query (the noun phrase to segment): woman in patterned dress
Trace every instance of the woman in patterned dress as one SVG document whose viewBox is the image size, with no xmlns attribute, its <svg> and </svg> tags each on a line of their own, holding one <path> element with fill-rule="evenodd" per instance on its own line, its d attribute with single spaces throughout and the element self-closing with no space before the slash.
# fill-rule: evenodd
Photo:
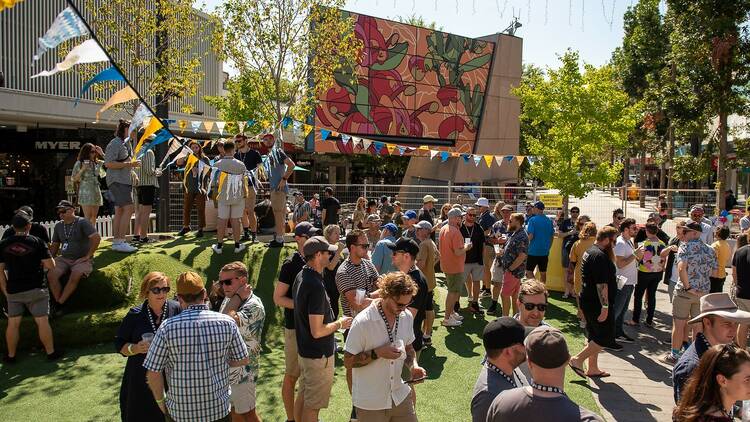
<svg viewBox="0 0 750 422">
<path fill-rule="evenodd" d="M 93 225 L 96 226 L 96 220 L 99 208 L 103 204 L 102 195 L 100 189 L 99 178 L 105 175 L 103 161 L 104 153 L 101 148 L 90 143 L 87 143 L 82 146 L 72 171 L 72 181 L 78 185 L 77 193 L 78 195 L 78 204 L 82 207 L 85 218 Z"/>
</svg>

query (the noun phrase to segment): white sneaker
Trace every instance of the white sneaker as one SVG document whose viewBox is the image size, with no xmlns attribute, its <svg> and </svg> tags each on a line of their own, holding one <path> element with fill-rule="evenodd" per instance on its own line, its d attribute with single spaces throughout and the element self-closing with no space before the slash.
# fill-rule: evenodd
<svg viewBox="0 0 750 422">
<path fill-rule="evenodd" d="M 214 253 L 219 254 L 219 255 L 222 254 L 222 250 L 217 244 L 213 244 L 211 247 Z"/>
<path fill-rule="evenodd" d="M 459 314 L 460 313 L 455 312 L 451 314 L 450 318 L 456 321 L 462 322 L 464 319 L 464 317 Z"/>
<path fill-rule="evenodd" d="M 234 251 L 234 253 L 239 253 L 243 251 L 247 248 L 246 244 L 242 243 L 235 246 Z"/>
<path fill-rule="evenodd" d="M 112 250 L 115 251 L 125 253 L 129 253 L 136 252 L 138 249 L 135 247 L 124 242 L 120 243 L 114 244 L 112 246 Z"/>
<path fill-rule="evenodd" d="M 462 322 L 451 318 L 447 319 L 444 319 L 441 323 L 442 326 L 449 327 L 456 327 L 462 325 Z"/>
</svg>

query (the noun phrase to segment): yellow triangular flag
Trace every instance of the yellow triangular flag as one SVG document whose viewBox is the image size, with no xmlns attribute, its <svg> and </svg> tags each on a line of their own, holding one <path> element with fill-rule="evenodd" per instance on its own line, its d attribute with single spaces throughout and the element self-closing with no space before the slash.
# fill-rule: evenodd
<svg viewBox="0 0 750 422">
<path fill-rule="evenodd" d="M 214 125 L 214 122 L 212 121 L 206 121 L 205 120 L 204 125 L 206 129 L 207 133 L 210 133 Z"/>
<path fill-rule="evenodd" d="M 458 157 L 461 155 L 457 152 L 454 152 L 450 153 L 451 157 Z"/>
<path fill-rule="evenodd" d="M 421 145 L 423 146 L 419 146 L 420 151 L 421 150 L 425 150 L 425 151 L 429 150 L 429 147 L 425 145 Z"/>
<path fill-rule="evenodd" d="M 129 86 L 126 87 L 114 93 L 101 109 L 97 113 L 97 122 L 100 114 L 106 110 L 114 105 L 122 103 L 131 100 L 139 98 L 137 93 Z"/>
<path fill-rule="evenodd" d="M 186 163 L 184 170 L 184 174 L 187 175 L 192 169 L 198 161 L 198 159 L 195 155 L 191 153 L 187 158 Z"/>
<path fill-rule="evenodd" d="M 308 124 L 304 124 L 303 127 L 305 137 L 309 135 L 309 133 L 313 130 L 313 126 Z"/>
<path fill-rule="evenodd" d="M 393 144 L 386 144 L 387 152 L 388 150 L 389 155 L 392 155 L 394 150 L 395 150 L 396 146 Z"/>
<path fill-rule="evenodd" d="M 229 173 L 221 172 L 220 173 L 218 183 L 218 187 L 217 192 L 220 193 L 221 193 L 222 187 L 226 178 L 228 174 Z"/>
<path fill-rule="evenodd" d="M 187 121 L 185 120 L 178 120 L 178 127 L 179 127 L 181 132 L 183 132 L 187 125 Z"/>
<path fill-rule="evenodd" d="M 525 156 L 517 156 L 515 157 L 519 167 L 522 165 L 525 158 Z"/>
<path fill-rule="evenodd" d="M 157 118 L 152 118 L 149 123 L 135 148 L 133 159 L 134 160 L 142 147 L 144 142 L 148 137 L 156 132 L 163 127 L 161 121 Z"/>
<path fill-rule="evenodd" d="M 484 160 L 487 166 L 487 167 L 491 167 L 492 162 L 493 158 L 493 156 L 489 155 L 484 155 Z"/>
</svg>

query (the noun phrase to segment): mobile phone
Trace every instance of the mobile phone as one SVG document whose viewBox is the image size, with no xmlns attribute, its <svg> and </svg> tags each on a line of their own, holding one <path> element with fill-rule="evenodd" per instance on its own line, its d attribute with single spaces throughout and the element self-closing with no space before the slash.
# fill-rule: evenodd
<svg viewBox="0 0 750 422">
<path fill-rule="evenodd" d="M 412 379 L 404 382 L 407 384 L 410 384 L 425 380 L 428 378 L 426 377 L 421 377 L 423 378 Z"/>
</svg>

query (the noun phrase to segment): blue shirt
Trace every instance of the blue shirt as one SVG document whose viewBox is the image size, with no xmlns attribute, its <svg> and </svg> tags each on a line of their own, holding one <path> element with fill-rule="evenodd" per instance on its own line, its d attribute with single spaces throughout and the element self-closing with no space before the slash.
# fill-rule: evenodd
<svg viewBox="0 0 750 422">
<path fill-rule="evenodd" d="M 531 256 L 548 256 L 554 234 L 554 228 L 550 219 L 543 215 L 534 215 L 528 220 L 527 227 L 527 233 L 534 236 L 529 243 L 528 254 Z"/>
<path fill-rule="evenodd" d="M 701 357 L 710 346 L 702 333 L 698 333 L 695 340 L 685 351 L 673 368 L 673 387 L 675 404 L 679 401 L 685 383 L 699 363 Z"/>
<path fill-rule="evenodd" d="M 387 245 L 394 245 L 396 241 L 395 237 L 391 236 L 388 236 L 378 241 L 372 255 L 372 262 L 380 275 L 393 271 L 395 268 L 392 263 L 392 251 Z"/>
<path fill-rule="evenodd" d="M 267 159 L 268 159 L 269 181 L 271 190 L 278 190 L 278 186 L 287 170 L 286 162 L 287 156 L 280 147 L 273 147 L 269 153 Z M 285 184 L 282 191 L 288 194 L 288 184 Z"/>
</svg>

